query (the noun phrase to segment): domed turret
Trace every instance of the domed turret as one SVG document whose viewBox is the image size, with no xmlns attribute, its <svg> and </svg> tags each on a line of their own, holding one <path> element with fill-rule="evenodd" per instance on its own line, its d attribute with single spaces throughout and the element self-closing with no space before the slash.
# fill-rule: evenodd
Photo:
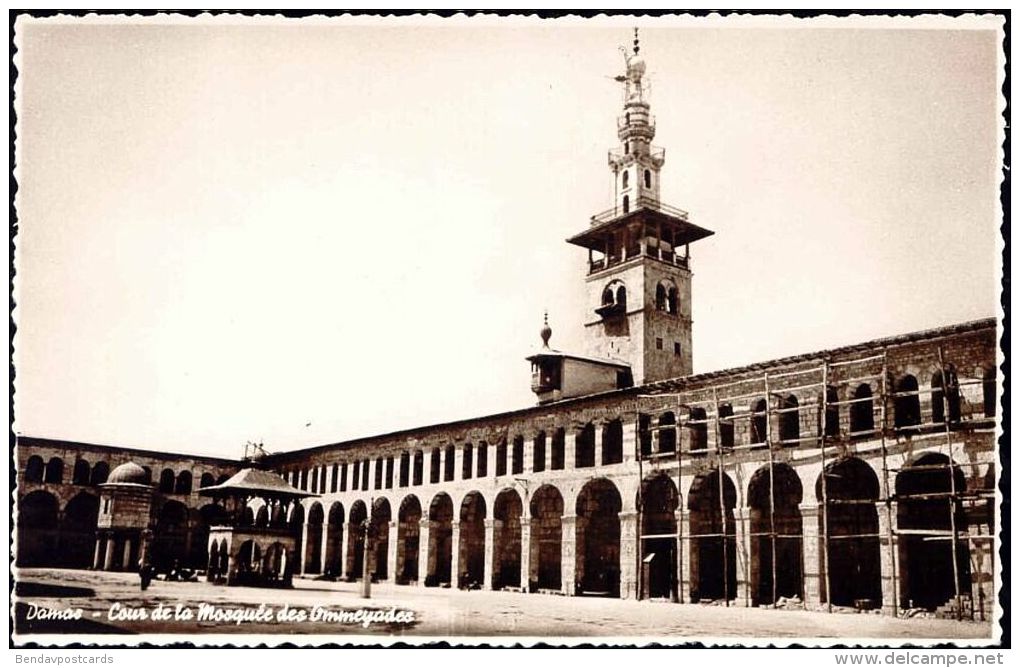
<svg viewBox="0 0 1020 668">
<path fill-rule="evenodd" d="M 128 462 L 115 467 L 107 479 L 107 484 L 123 484 L 150 485 L 149 474 L 139 465 L 133 462 Z"/>
</svg>

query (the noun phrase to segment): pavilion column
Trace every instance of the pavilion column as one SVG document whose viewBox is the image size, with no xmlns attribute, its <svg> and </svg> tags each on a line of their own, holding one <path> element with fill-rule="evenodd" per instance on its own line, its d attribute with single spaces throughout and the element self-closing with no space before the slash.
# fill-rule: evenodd
<svg viewBox="0 0 1020 668">
<path fill-rule="evenodd" d="M 901 596 L 901 590 L 899 574 L 898 544 L 896 533 L 898 528 L 897 517 L 897 504 L 894 500 L 887 504 L 883 502 L 876 503 L 880 551 L 882 606 L 882 613 L 895 616 L 899 607 Z"/>
<path fill-rule="evenodd" d="M 458 589 L 460 581 L 460 522 L 454 520 L 451 524 L 451 569 L 450 576 L 452 589 Z"/>
<path fill-rule="evenodd" d="M 93 570 L 99 570 L 101 566 L 101 561 L 106 541 L 106 536 L 97 536 L 94 553 L 93 566 Z"/>
<path fill-rule="evenodd" d="M 561 584 L 563 593 L 568 596 L 574 596 L 576 592 L 576 529 L 577 517 L 573 515 L 564 515 L 561 519 Z"/>
<path fill-rule="evenodd" d="M 111 534 L 106 539 L 106 545 L 103 568 L 104 571 L 112 571 L 113 567 L 114 554 L 116 545 L 115 537 Z"/>
<path fill-rule="evenodd" d="M 520 567 L 521 580 L 520 585 L 523 592 L 528 593 L 531 591 L 531 562 L 532 550 L 531 546 L 532 528 L 532 518 L 526 515 L 521 517 L 521 569 Z"/>
<path fill-rule="evenodd" d="M 807 610 L 818 609 L 823 605 L 822 598 L 825 587 L 821 555 L 822 546 L 818 519 L 819 507 L 817 503 L 804 503 L 799 506 L 802 520 L 803 582 L 804 602 Z"/>
<path fill-rule="evenodd" d="M 418 585 L 424 587 L 428 579 L 429 574 L 430 534 L 430 528 L 431 524 L 430 520 L 424 518 L 419 521 L 419 549 L 418 572 Z"/>
<path fill-rule="evenodd" d="M 122 567 L 124 571 L 129 571 L 131 566 L 130 561 L 133 541 L 130 537 L 126 537 L 123 546 Z"/>
<path fill-rule="evenodd" d="M 483 586 L 484 591 L 493 589 L 493 581 L 495 550 L 495 542 L 496 520 L 489 518 L 483 521 L 484 525 L 484 563 Z"/>
<path fill-rule="evenodd" d="M 631 511 L 618 513 L 620 525 L 620 590 L 619 595 L 621 599 L 635 599 L 639 598 L 637 589 L 639 580 L 638 565 L 638 525 L 639 513 Z"/>
</svg>

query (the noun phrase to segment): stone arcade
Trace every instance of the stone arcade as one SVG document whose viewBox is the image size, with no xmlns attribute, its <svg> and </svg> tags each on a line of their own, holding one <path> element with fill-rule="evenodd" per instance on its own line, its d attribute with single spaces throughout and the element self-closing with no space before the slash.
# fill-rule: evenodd
<svg viewBox="0 0 1020 668">
<path fill-rule="evenodd" d="M 693 223 L 688 213 L 660 201 L 659 186 L 665 153 L 651 144 L 656 132 L 643 79 L 645 67 L 636 42 L 623 74 L 624 106 L 617 123 L 620 146 L 608 156 L 616 195 L 613 207 L 568 241 L 589 251 L 585 329 L 587 349 L 578 355 L 549 348 L 552 330 L 544 326 L 541 351 L 530 358 L 537 407 L 271 455 L 259 464 L 286 480 L 287 499 L 314 494 L 289 505 L 256 497 L 248 501 L 246 527 L 271 527 L 294 575 L 359 579 L 366 568 L 377 580 L 412 586 L 440 586 L 758 606 L 799 599 L 808 609 L 875 608 L 894 615 L 904 608 L 922 608 L 953 616 L 988 617 L 994 597 L 997 371 L 997 322 L 988 319 L 708 373 L 692 375 L 692 284 L 690 244 L 713 234 Z M 221 509 L 200 496 L 251 463 L 25 437 L 18 438 L 17 564 L 136 569 L 138 532 L 152 530 L 151 560 L 158 569 L 176 560 L 212 574 L 225 573 L 217 530 Z M 151 507 L 149 528 L 99 506 L 119 484 Z"/>
</svg>

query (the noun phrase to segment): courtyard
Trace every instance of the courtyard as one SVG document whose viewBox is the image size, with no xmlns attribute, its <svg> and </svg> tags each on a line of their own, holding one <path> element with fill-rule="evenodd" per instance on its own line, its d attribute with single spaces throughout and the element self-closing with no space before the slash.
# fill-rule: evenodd
<svg viewBox="0 0 1020 668">
<path fill-rule="evenodd" d="M 672 643 L 751 638 L 786 639 L 845 639 L 908 640 L 912 639 L 979 640 L 992 637 L 992 623 L 926 618 L 899 619 L 875 614 L 848 614 L 703 605 L 676 605 L 663 602 L 513 593 L 498 591 L 464 591 L 383 584 L 373 585 L 370 600 L 359 597 L 360 584 L 296 578 L 293 590 L 219 586 L 207 583 L 154 581 L 143 593 L 137 574 L 41 568 L 17 570 L 15 625 L 18 640 L 29 641 L 39 634 L 74 634 L 76 642 L 87 642 L 90 635 L 101 644 L 109 634 L 183 634 L 182 641 L 201 643 L 201 634 L 268 634 L 296 644 L 325 642 L 324 635 L 453 639 L 463 637 L 533 638 L 556 643 L 555 637 L 594 639 L 598 637 L 641 639 L 661 638 Z"/>
</svg>

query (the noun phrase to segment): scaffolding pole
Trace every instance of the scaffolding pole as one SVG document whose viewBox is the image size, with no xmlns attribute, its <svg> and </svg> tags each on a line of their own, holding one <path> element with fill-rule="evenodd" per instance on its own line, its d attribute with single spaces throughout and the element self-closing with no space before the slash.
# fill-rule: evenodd
<svg viewBox="0 0 1020 668">
<path fill-rule="evenodd" d="M 953 464 L 955 460 L 953 442 L 950 426 L 952 416 L 950 411 L 949 394 L 949 381 L 946 372 L 942 345 L 938 345 L 938 358 L 942 386 L 941 397 L 943 408 L 943 423 L 949 460 L 948 467 L 948 473 L 950 481 L 950 496 L 948 506 L 950 525 L 952 536 L 951 550 L 952 558 L 954 589 L 956 605 L 956 620 L 962 619 L 962 599 L 960 590 L 957 539 L 956 515 L 955 511 L 957 501 L 955 479 Z"/>
</svg>

